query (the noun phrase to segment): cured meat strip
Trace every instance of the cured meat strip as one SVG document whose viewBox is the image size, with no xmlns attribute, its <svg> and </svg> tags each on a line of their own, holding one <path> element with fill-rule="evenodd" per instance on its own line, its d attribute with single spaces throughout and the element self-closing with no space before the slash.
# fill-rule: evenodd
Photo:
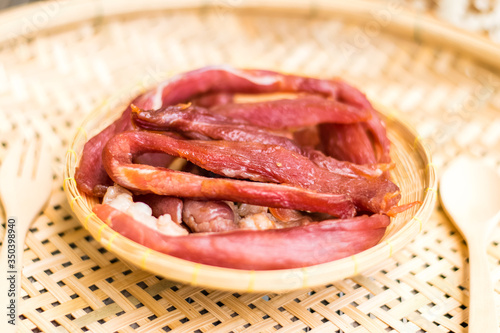
<svg viewBox="0 0 500 333">
<path fill-rule="evenodd" d="M 341 194 L 322 193 L 294 186 L 251 182 L 228 179 L 213 179 L 168 169 L 134 164 L 132 162 L 133 155 L 143 151 L 156 152 L 162 151 L 176 156 L 183 157 L 206 168 L 207 164 L 214 165 L 214 149 L 219 148 L 219 153 L 223 152 L 224 148 L 237 143 L 228 142 L 179 140 L 165 135 L 145 132 L 125 132 L 114 137 L 110 140 L 103 152 L 104 165 L 110 177 L 117 183 L 129 189 L 165 195 L 194 198 L 202 198 L 212 200 L 223 200 L 243 202 L 263 206 L 322 212 L 341 217 L 347 217 L 355 215 L 355 208 L 348 196 Z M 221 159 L 228 159 L 227 152 Z M 233 167 L 235 173 L 240 172 Z M 278 150 L 285 150 L 278 146 Z M 205 160 L 208 156 L 210 161 Z"/>
<path fill-rule="evenodd" d="M 273 134 L 261 127 L 246 124 L 239 120 L 212 113 L 204 109 L 195 107 L 169 106 L 156 110 L 144 111 L 132 104 L 132 116 L 136 124 L 145 129 L 168 131 L 180 131 L 187 137 L 195 139 L 209 139 L 242 142 L 252 142 L 266 144 L 278 145 L 309 158 L 318 165 L 332 172 L 355 178 L 359 176 L 370 177 L 379 177 L 389 166 L 381 165 L 363 166 L 337 160 L 331 157 L 325 156 L 322 152 L 309 148 L 299 147 L 294 141 L 282 136 Z M 270 113 L 274 111 L 270 109 L 265 112 Z M 301 119 L 308 118 L 304 114 Z"/>
<path fill-rule="evenodd" d="M 206 179 L 201 184 L 201 192 L 205 198 L 234 201 L 262 206 L 300 210 L 326 213 L 336 217 L 345 218 L 354 216 L 356 211 L 354 206 L 347 195 L 339 194 L 334 194 L 320 193 L 295 187 L 283 185 L 237 181 L 229 179 Z"/>
<path fill-rule="evenodd" d="M 75 174 L 75 179 L 79 190 L 87 194 L 100 197 L 104 196 L 107 188 L 114 184 L 102 166 L 102 151 L 108 140 L 118 133 L 131 129 L 130 116 L 130 107 L 121 115 L 121 117 L 98 134 L 86 142 L 79 165 L 76 169 Z"/>
<path fill-rule="evenodd" d="M 186 108 L 178 105 L 170 106 L 156 110 L 143 110 L 132 104 L 132 117 L 135 123 L 142 128 L 151 130 L 160 131 L 168 130 L 181 132 L 185 136 L 192 139 L 210 139 L 243 142 L 254 142 L 268 144 L 276 144 L 293 151 L 300 152 L 301 148 L 296 145 L 293 141 L 285 137 L 273 134 L 263 128 L 251 125 L 239 120 L 212 113 L 205 109 L 191 106 Z"/>
<path fill-rule="evenodd" d="M 220 92 L 222 93 L 210 93 L 204 94 L 196 98 L 191 101 L 193 105 L 200 106 L 200 107 L 209 108 L 221 105 L 232 103 L 234 100 L 234 95 L 231 93 Z"/>
<path fill-rule="evenodd" d="M 294 75 L 288 75 L 272 71 L 248 69 L 238 69 L 228 66 L 210 66 L 175 76 L 157 87 L 156 91 L 161 92 L 161 99 L 164 105 L 171 105 L 184 102 L 203 94 L 224 93 L 264 93 L 287 92 L 302 92 L 318 94 L 327 97 L 336 98 L 339 87 L 343 82 L 339 80 L 326 80 Z M 159 102 L 155 108 L 161 107 Z"/>
<path fill-rule="evenodd" d="M 322 98 L 315 96 L 307 96 L 294 99 L 284 99 L 252 103 L 224 104 L 210 109 L 211 112 L 232 118 L 241 119 L 251 124 L 272 129 L 287 129 L 313 125 L 321 123 L 353 123 L 368 120 L 372 115 L 369 109 L 361 108 L 349 105 L 335 100 Z"/>
<path fill-rule="evenodd" d="M 390 163 L 390 143 L 387 137 L 386 132 L 385 125 L 364 95 L 358 90 L 341 81 L 338 81 L 338 97 L 339 101 L 365 109 L 370 110 L 372 117 L 368 121 L 354 124 L 322 124 L 320 127 L 320 136 L 323 148 L 326 154 L 341 160 L 361 164 L 386 163 Z M 373 145 L 370 138 L 374 140 Z"/>
<path fill-rule="evenodd" d="M 336 260 L 352 255 L 376 245 L 383 235 L 390 219 L 384 215 L 361 216 L 342 220 L 329 220 L 297 227 L 261 231 L 245 230 L 238 230 L 226 232 L 205 234 L 193 234 L 186 236 L 166 236 L 148 227 L 137 228 L 138 223 L 130 216 L 107 205 L 95 205 L 93 210 L 100 219 L 107 222 L 110 227 L 124 236 L 151 249 L 183 259 L 209 265 L 239 269 L 270 270 L 304 267 Z"/>
<path fill-rule="evenodd" d="M 152 165 L 150 166 L 168 167 L 175 159 L 175 157 L 160 153 L 146 153 L 140 155 L 135 158 L 134 163 Z"/>
<path fill-rule="evenodd" d="M 271 71 L 255 70 L 241 70 L 226 66 L 214 66 L 203 68 L 175 76 L 159 85 L 155 88 L 133 99 L 132 104 L 144 109 L 157 109 L 163 106 L 187 102 L 193 98 L 200 97 L 204 94 L 231 93 L 263 93 L 286 92 L 303 92 L 319 94 L 326 97 L 336 98 L 338 90 L 345 83 L 341 81 L 317 79 L 292 75 L 286 75 Z M 85 144 L 80 164 L 75 173 L 75 178 L 79 188 L 82 192 L 96 196 L 103 196 L 106 189 L 111 183 L 102 166 L 101 155 L 103 147 L 110 138 L 116 134 L 131 129 L 130 118 L 130 107 L 128 107 L 119 119 Z"/>
<path fill-rule="evenodd" d="M 346 83 L 342 81 L 338 81 L 338 99 L 343 102 L 370 110 L 373 116 L 367 121 L 358 125 L 362 125 L 369 134 L 370 134 L 374 141 L 374 148 L 377 162 L 386 163 L 390 162 L 390 142 L 387 136 L 385 125 L 376 112 L 364 94 Z"/>
<path fill-rule="evenodd" d="M 365 127 L 360 124 L 337 124 L 330 123 L 319 125 L 321 143 L 326 155 L 333 157 L 342 161 L 346 161 L 358 164 L 372 164 L 377 162 L 377 160 L 372 143 L 367 134 Z"/>
<path fill-rule="evenodd" d="M 388 163 L 391 161 L 390 154 L 390 142 L 387 136 L 385 125 L 378 115 L 371 118 L 371 119 L 364 123 L 360 123 L 365 127 L 367 131 L 375 141 L 374 149 L 377 159 L 377 163 Z M 372 112 L 375 113 L 375 110 L 372 109 Z"/>
<path fill-rule="evenodd" d="M 106 192 L 106 188 L 114 184 L 107 174 L 102 164 L 102 151 L 107 141 L 115 135 L 119 133 L 133 129 L 131 121 L 131 107 L 129 106 L 117 120 L 89 140 L 85 143 L 80 162 L 75 171 L 75 178 L 78 188 L 83 192 L 95 196 L 102 197 Z M 149 108 L 153 107 L 153 101 L 154 93 L 151 91 L 135 98 L 131 103 L 144 108 Z M 143 161 L 148 161 L 147 157 L 142 156 Z M 168 160 L 162 159 L 166 162 Z"/>
<path fill-rule="evenodd" d="M 121 183 L 131 169 L 142 171 L 142 180 L 151 178 L 151 172 L 144 170 L 146 166 L 130 165 L 130 157 L 140 151 L 161 151 L 171 155 L 182 157 L 205 169 L 228 177 L 248 179 L 255 181 L 272 182 L 282 184 L 290 184 L 306 189 L 322 193 L 340 194 L 347 193 L 360 210 L 379 213 L 387 211 L 399 201 L 400 197 L 398 187 L 387 179 L 380 178 L 368 179 L 356 179 L 333 173 L 318 166 L 305 157 L 279 146 L 244 142 L 180 140 L 164 135 L 145 132 L 127 132 L 116 136 L 109 141 L 103 155 L 105 167 L 112 179 L 119 184 L 126 187 L 142 190 L 146 189 L 129 184 L 125 185 Z M 158 167 L 157 172 L 173 173 Z M 254 183 L 246 183 L 246 187 L 258 186 Z M 218 193 L 222 194 L 224 190 L 217 186 Z M 144 184 L 152 191 L 153 185 Z M 222 184 L 222 180 L 217 179 L 215 183 Z M 227 198 L 222 200 L 241 201 Z M 225 180 L 229 182 L 234 180 Z"/>
<path fill-rule="evenodd" d="M 296 144 L 302 147 L 309 147 L 313 148 L 315 147 L 319 147 L 320 141 L 319 136 L 319 132 L 317 126 L 310 126 L 308 127 L 304 127 L 293 131 L 292 135 L 294 140 Z"/>
</svg>

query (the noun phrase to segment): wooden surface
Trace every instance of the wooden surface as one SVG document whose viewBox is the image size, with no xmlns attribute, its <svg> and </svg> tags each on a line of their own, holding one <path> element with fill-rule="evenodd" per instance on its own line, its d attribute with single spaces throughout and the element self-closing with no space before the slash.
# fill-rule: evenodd
<svg viewBox="0 0 500 333">
<path fill-rule="evenodd" d="M 314 288 L 281 294 L 252 294 L 224 292 L 174 283 L 148 273 L 119 259 L 94 240 L 73 216 L 62 189 L 62 174 L 67 147 L 85 115 L 118 91 L 126 100 L 173 70 L 180 71 L 216 63 L 247 67 L 263 67 L 318 76 L 342 76 L 364 90 L 369 97 L 397 110 L 397 115 L 413 124 L 419 132 L 421 140 L 432 150 L 438 171 L 458 154 L 472 154 L 499 170 L 500 141 L 498 60 L 491 56 L 488 68 L 477 61 L 478 54 L 462 52 L 468 46 L 421 39 L 422 24 L 403 34 L 384 33 L 376 15 L 387 10 L 390 23 L 404 16 L 400 11 L 382 4 L 377 11 L 365 13 L 361 22 L 319 10 L 297 11 L 295 16 L 267 10 L 240 11 L 240 1 L 230 1 L 188 10 L 153 10 L 125 16 L 104 16 L 110 2 L 92 3 L 92 13 L 82 12 L 80 21 L 70 25 L 60 24 L 48 32 L 51 20 L 65 22 L 61 15 L 72 5 L 61 1 L 51 10 L 38 8 L 39 21 L 37 33 L 24 38 L 4 38 L 0 48 L 0 160 L 14 132 L 30 128 L 46 131 L 56 155 L 53 163 L 54 181 L 50 206 L 36 221 L 26 239 L 25 263 L 21 308 L 21 332 L 133 332 L 275 332 L 392 332 L 467 332 L 468 279 L 467 251 L 463 239 L 438 207 L 415 241 L 370 270 L 351 278 Z M 489 262 L 499 305 L 500 248 L 500 230 L 496 228 L 488 245 Z M 499 52 L 494 46 L 486 45 L 491 52 Z M 27 23 L 37 17 L 30 12 Z M 124 12 L 129 2 L 122 2 Z M 9 24 L 4 18 L 0 26 Z"/>
</svg>

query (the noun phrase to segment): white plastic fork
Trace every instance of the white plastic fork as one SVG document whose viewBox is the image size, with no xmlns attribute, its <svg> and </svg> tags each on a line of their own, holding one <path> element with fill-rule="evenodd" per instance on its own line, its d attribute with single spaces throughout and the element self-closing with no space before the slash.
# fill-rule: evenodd
<svg viewBox="0 0 500 333">
<path fill-rule="evenodd" d="M 25 139 L 20 139 L 12 143 L 0 167 L 0 193 L 6 217 L 6 224 L 5 233 L 0 255 L 0 327 L 3 333 L 15 332 L 17 327 L 21 272 L 25 237 L 30 226 L 34 219 L 38 215 L 49 199 L 52 187 L 51 157 L 49 148 L 41 137 L 29 140 Z"/>
</svg>

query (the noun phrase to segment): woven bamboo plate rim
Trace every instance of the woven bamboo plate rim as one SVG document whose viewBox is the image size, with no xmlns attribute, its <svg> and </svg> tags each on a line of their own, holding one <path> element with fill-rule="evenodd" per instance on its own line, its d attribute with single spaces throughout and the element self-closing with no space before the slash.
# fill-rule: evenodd
<svg viewBox="0 0 500 333">
<path fill-rule="evenodd" d="M 121 258 L 150 272 L 177 281 L 203 287 L 245 292 L 284 292 L 323 285 L 355 275 L 381 262 L 410 242 L 422 230 L 422 225 L 430 216 L 434 207 L 437 181 L 435 171 L 429 153 L 415 132 L 406 124 L 394 117 L 394 113 L 377 104 L 388 126 L 388 135 L 392 143 L 392 159 L 397 164 L 393 174 L 395 182 L 401 187 L 403 204 L 416 200 L 422 201 L 422 205 L 411 209 L 393 218 L 382 240 L 374 247 L 349 257 L 318 265 L 296 269 L 264 270 L 244 270 L 224 268 L 206 265 L 181 259 L 152 250 L 125 237 L 113 230 L 92 212 L 92 207 L 100 201 L 79 191 L 74 180 L 74 174 L 86 141 L 119 117 L 126 105 L 117 97 L 113 97 L 101 106 L 92 112 L 78 129 L 66 156 L 66 162 L 64 188 L 72 210 L 92 236 L 108 250 L 113 252 Z"/>
</svg>

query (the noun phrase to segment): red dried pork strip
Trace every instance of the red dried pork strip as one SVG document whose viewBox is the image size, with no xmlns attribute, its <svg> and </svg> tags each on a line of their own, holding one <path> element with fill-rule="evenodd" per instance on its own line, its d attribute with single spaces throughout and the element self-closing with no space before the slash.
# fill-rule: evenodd
<svg viewBox="0 0 500 333">
<path fill-rule="evenodd" d="M 127 109 L 120 118 L 114 122 L 98 134 L 90 139 L 85 144 L 80 163 L 75 172 L 75 179 L 79 190 L 87 194 L 101 197 L 105 194 L 107 187 L 113 185 L 112 181 L 109 177 L 102 165 L 102 151 L 108 140 L 118 133 L 131 129 L 130 114 L 130 108 Z"/>
<path fill-rule="evenodd" d="M 216 101 L 205 102 L 205 104 L 217 104 L 222 101 L 217 101 L 222 95 L 217 96 L 218 93 L 264 93 L 287 92 L 303 92 L 316 94 L 335 99 L 338 93 L 339 88 L 345 84 L 341 81 L 335 80 L 327 80 L 291 75 L 287 75 L 271 71 L 257 70 L 245 70 L 237 69 L 227 66 L 214 66 L 203 68 L 175 76 L 159 85 L 155 88 L 135 98 L 132 103 L 143 109 L 157 109 L 164 106 L 187 102 L 193 99 L 202 98 L 204 94 L 211 95 Z M 106 189 L 111 183 L 104 171 L 100 155 L 106 142 L 115 135 L 131 128 L 129 106 L 118 120 L 86 143 L 84 148 L 79 166 L 76 171 L 75 176 L 79 189 L 85 193 L 96 196 L 103 196 Z"/>
<path fill-rule="evenodd" d="M 234 100 L 234 93 L 218 92 L 216 93 L 210 93 L 204 94 L 190 101 L 195 105 L 206 108 L 209 108 L 221 105 L 232 103 Z"/>
<path fill-rule="evenodd" d="M 183 259 L 209 265 L 239 269 L 269 270 L 305 267 L 332 261 L 353 255 L 376 245 L 382 237 L 389 222 L 389 218 L 385 215 L 360 216 L 348 219 L 336 220 L 328 220 L 303 226 L 280 229 L 272 229 L 263 231 L 243 230 L 204 234 L 191 234 L 187 236 L 167 236 L 145 226 L 137 227 L 139 223 L 130 216 L 108 205 L 95 205 L 93 210 L 99 218 L 107 223 L 111 228 L 127 238 L 154 250 Z"/>
<path fill-rule="evenodd" d="M 294 141 L 282 136 L 273 134 L 264 128 L 250 125 L 243 121 L 212 113 L 206 109 L 194 106 L 185 106 L 181 105 L 169 106 L 155 110 L 143 110 L 132 104 L 132 118 L 137 125 L 145 129 L 157 131 L 172 131 L 181 132 L 185 136 L 192 139 L 210 139 L 243 142 L 253 142 L 279 145 L 290 150 L 301 153 L 302 149 L 296 145 Z"/>
<path fill-rule="evenodd" d="M 105 194 L 107 187 L 114 184 L 107 174 L 102 164 L 102 152 L 105 145 L 109 139 L 119 133 L 133 129 L 131 121 L 131 108 L 129 105 L 118 119 L 99 133 L 86 142 L 79 165 L 76 169 L 75 174 L 75 179 L 79 189 L 85 193 L 95 196 L 101 197 Z M 135 98 L 131 104 L 146 108 L 150 108 L 154 107 L 154 91 L 150 91 Z M 143 156 L 141 161 L 148 162 L 147 156 Z M 157 156 L 154 156 L 155 162 L 159 162 Z"/>
<path fill-rule="evenodd" d="M 290 152 L 278 146 L 263 145 L 267 152 L 260 147 L 249 144 L 221 141 L 179 140 L 169 136 L 155 133 L 130 131 L 117 135 L 109 141 L 103 153 L 104 165 L 110 177 L 117 183 L 131 190 L 149 192 L 163 195 L 214 200 L 224 200 L 241 202 L 263 206 L 321 212 L 340 217 L 352 217 L 355 213 L 355 208 L 348 195 L 331 193 L 322 193 L 315 190 L 327 186 L 305 179 L 309 174 L 309 169 L 296 170 L 296 164 L 291 165 L 283 159 L 283 170 L 289 170 L 288 174 L 277 169 L 281 168 L 273 162 L 273 171 L 265 173 L 264 166 L 253 162 L 240 164 L 245 159 L 255 160 L 257 153 L 273 161 L 276 153 L 288 159 Z M 297 186 L 254 182 L 230 179 L 213 179 L 173 170 L 132 163 L 133 156 L 138 153 L 145 152 L 162 152 L 184 158 L 208 170 L 227 176 L 244 177 L 256 180 L 273 181 L 283 183 L 286 178 L 288 184 L 305 184 L 309 189 L 302 188 Z M 383 200 L 374 211 L 380 210 L 380 205 L 393 206 L 392 199 L 387 203 L 385 192 L 382 197 L 370 198 L 368 204 L 374 203 L 379 199 Z M 308 159 L 296 154 L 300 158 L 306 163 L 313 164 Z M 329 190 L 334 185 L 327 185 Z M 373 190 L 366 192 L 372 194 Z"/>
<path fill-rule="evenodd" d="M 386 212 L 400 200 L 399 187 L 384 178 L 365 179 L 361 178 L 353 178 L 331 172 L 318 166 L 307 158 L 280 146 L 248 142 L 181 140 L 165 135 L 146 132 L 127 132 L 116 136 L 108 142 L 103 155 L 106 170 L 114 181 L 128 188 L 152 191 L 154 186 L 163 187 L 168 191 L 180 190 L 177 186 L 169 185 L 177 189 L 168 189 L 169 181 L 157 179 L 150 176 L 155 173 L 150 169 L 146 172 L 143 165 L 130 165 L 130 159 L 135 153 L 143 151 L 159 151 L 172 155 L 182 157 L 199 166 L 214 173 L 228 177 L 269 183 L 288 184 L 319 193 L 326 194 L 347 194 L 352 200 L 359 210 L 379 213 Z M 182 173 L 185 177 L 183 194 L 163 193 L 159 194 L 186 196 L 199 196 L 199 192 L 189 192 L 188 188 L 192 188 L 188 174 Z M 260 186 L 263 192 L 270 184 L 242 183 L 238 181 L 238 186 L 253 188 Z M 224 196 L 224 189 L 214 184 L 210 194 L 214 196 L 218 194 Z M 209 197 L 214 199 L 240 201 L 229 197 Z M 173 172 L 162 169 L 153 169 L 159 172 L 173 175 Z M 212 181 L 219 184 L 233 180 L 217 179 Z M 137 171 L 136 179 L 130 176 L 131 169 Z M 316 211 L 311 209 L 295 207 L 281 207 L 304 210 Z M 252 204 L 267 205 L 263 202 L 254 203 Z M 324 207 L 321 212 L 332 208 Z M 146 178 L 151 183 L 143 183 Z M 260 200 L 264 200 L 266 195 L 262 195 Z M 259 198 L 258 192 L 254 195 Z M 336 211 L 335 216 L 340 215 Z M 218 192 L 213 191 L 217 188 Z"/>
<path fill-rule="evenodd" d="M 319 124 L 320 123 L 336 123 L 349 124 L 368 120 L 372 116 L 369 109 L 352 106 L 335 100 L 322 98 L 317 96 L 307 96 L 294 99 L 282 99 L 269 101 L 250 103 L 246 103 L 226 104 L 211 108 L 211 112 L 233 118 L 244 120 L 251 124 L 272 129 L 287 129 Z"/>
<path fill-rule="evenodd" d="M 386 163 L 390 163 L 390 142 L 387 137 L 386 132 L 385 125 L 364 95 L 364 94 L 344 82 L 339 81 L 337 97 L 339 101 L 371 111 L 372 117 L 365 122 L 349 124 L 331 123 L 327 123 L 319 125 L 321 142 L 324 150 L 326 154 L 341 160 L 361 164 Z"/>
<path fill-rule="evenodd" d="M 311 148 L 304 148 L 299 146 L 292 140 L 283 136 L 274 134 L 261 127 L 247 124 L 238 119 L 229 118 L 218 114 L 214 114 L 207 110 L 199 107 L 178 105 L 161 108 L 157 110 L 143 110 L 132 104 L 132 116 L 136 124 L 145 129 L 160 131 L 181 131 L 184 136 L 194 139 L 209 139 L 243 142 L 253 142 L 265 144 L 279 145 L 289 150 L 300 154 L 310 159 L 318 165 L 332 172 L 355 178 L 360 176 L 369 177 L 378 177 L 391 165 L 369 165 L 365 166 L 337 160 Z M 295 121 L 297 125 L 303 126 L 311 122 L 305 112 Z M 262 110 L 265 114 L 273 113 L 275 109 Z"/>
<path fill-rule="evenodd" d="M 342 161 L 348 161 L 360 165 L 377 163 L 377 161 L 371 140 L 368 136 L 365 127 L 361 124 L 337 124 L 329 123 L 319 125 L 319 130 L 321 142 L 323 149 L 326 154 Z"/>
</svg>

